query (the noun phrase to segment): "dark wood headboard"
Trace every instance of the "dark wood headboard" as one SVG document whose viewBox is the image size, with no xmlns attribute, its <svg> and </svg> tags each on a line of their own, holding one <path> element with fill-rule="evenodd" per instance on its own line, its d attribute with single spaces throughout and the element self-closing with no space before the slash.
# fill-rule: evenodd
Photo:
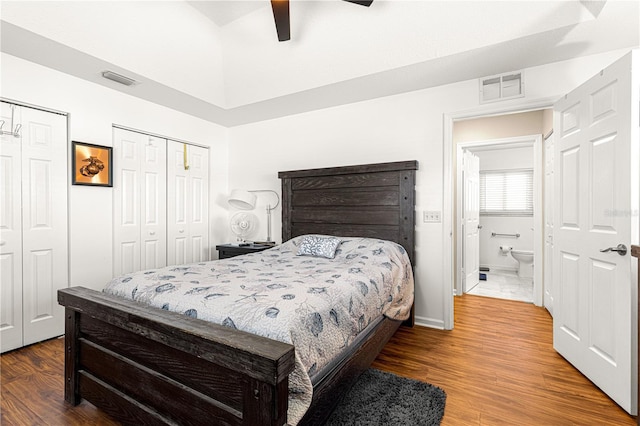
<svg viewBox="0 0 640 426">
<path fill-rule="evenodd" d="M 415 222 L 415 172 L 418 168 L 418 161 L 405 161 L 385 163 L 279 172 L 278 176 L 282 181 L 282 238 L 283 242 L 300 235 L 309 234 L 324 234 L 340 236 L 356 236 L 385 239 L 401 244 L 407 251 L 412 264 L 414 264 Z"/>
</svg>

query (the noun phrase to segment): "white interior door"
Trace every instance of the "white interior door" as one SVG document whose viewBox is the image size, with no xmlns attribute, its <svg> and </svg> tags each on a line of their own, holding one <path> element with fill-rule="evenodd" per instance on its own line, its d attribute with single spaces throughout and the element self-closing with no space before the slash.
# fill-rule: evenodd
<svg viewBox="0 0 640 426">
<path fill-rule="evenodd" d="M 30 108 L 22 107 L 22 168 L 23 288 L 24 346 L 64 333 L 64 309 L 57 301 L 57 290 L 68 287 L 68 269 L 67 160 L 67 120 L 66 116 Z"/>
<path fill-rule="evenodd" d="M 1 348 L 2 352 L 63 334 L 64 330 L 64 310 L 57 302 L 57 290 L 68 286 L 67 197 L 67 123 L 66 116 L 2 102 L 2 119 L 5 123 L 4 130 L 9 130 L 10 123 L 20 124 L 19 137 L 11 135 L 1 135 L 0 218 L 1 320 Z"/>
<path fill-rule="evenodd" d="M 114 276 L 137 271 L 166 266 L 166 140 L 148 135 L 118 128 L 113 128 L 114 138 L 115 163 L 114 180 Z"/>
<path fill-rule="evenodd" d="M 464 226 L 464 272 L 465 277 L 463 285 L 463 291 L 468 292 L 479 283 L 479 197 L 479 157 L 470 152 L 465 150 L 464 153 L 463 164 L 464 184 L 463 205 L 464 216 L 463 220 Z"/>
<path fill-rule="evenodd" d="M 169 265 L 197 262 L 209 259 L 208 218 L 208 149 L 168 140 L 167 183 L 167 199 L 168 245 L 167 249 Z"/>
<path fill-rule="evenodd" d="M 142 163 L 140 168 L 142 178 L 140 195 L 141 193 L 141 270 L 153 269 L 166 266 L 167 255 L 166 188 L 166 139 L 149 136 L 142 149 Z"/>
<path fill-rule="evenodd" d="M 141 270 L 140 264 L 140 237 L 141 233 L 140 218 L 140 174 L 139 169 L 141 161 L 140 156 L 140 146 L 145 145 L 146 135 L 117 128 L 113 128 L 114 164 L 115 169 L 113 175 L 114 235 L 114 245 L 113 272 L 115 276 Z"/>
<path fill-rule="evenodd" d="M 208 195 L 209 191 L 208 183 L 209 177 L 209 152 L 207 148 L 192 146 L 188 146 L 190 189 L 190 198 L 191 209 L 189 235 L 191 246 L 192 257 L 191 262 L 198 262 L 205 261 L 210 259 L 209 248 L 209 228 L 208 211 L 209 199 Z"/>
<path fill-rule="evenodd" d="M 21 181 L 22 173 L 21 150 L 21 138 L 16 138 L 11 135 L 1 135 L 0 140 L 0 277 L 1 282 L 0 291 L 0 336 L 2 352 L 20 347 L 23 339 L 22 290 L 22 207 Z M 7 103 L 1 102 L 1 118 L 4 122 L 3 130 L 7 130 L 12 120 L 12 108 L 15 122 L 21 122 L 20 114 L 21 109 Z"/>
<path fill-rule="evenodd" d="M 553 295 L 554 291 L 553 286 L 553 222 L 554 200 L 554 143 L 553 134 L 544 141 L 544 162 L 545 166 L 544 171 L 545 175 L 544 190 L 544 289 L 543 304 L 553 317 Z"/>
<path fill-rule="evenodd" d="M 636 414 L 636 375 L 633 367 L 636 363 L 637 291 L 629 253 L 602 250 L 624 244 L 627 248 L 638 243 L 638 219 L 631 213 L 639 209 L 639 125 L 638 120 L 639 88 L 636 57 L 629 53 L 559 101 L 554 108 L 555 156 L 554 269 L 554 348 L 629 413 Z"/>
</svg>

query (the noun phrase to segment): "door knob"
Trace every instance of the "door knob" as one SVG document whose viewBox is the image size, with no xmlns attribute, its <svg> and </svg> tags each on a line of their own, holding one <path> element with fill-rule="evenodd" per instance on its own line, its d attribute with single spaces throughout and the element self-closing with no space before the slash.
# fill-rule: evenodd
<svg viewBox="0 0 640 426">
<path fill-rule="evenodd" d="M 479 229 L 482 229 L 483 226 L 481 225 L 477 225 L 478 230 Z"/>
<path fill-rule="evenodd" d="M 623 244 L 619 244 L 615 247 L 610 247 L 605 249 L 601 249 L 600 252 L 607 252 L 614 251 L 618 253 L 618 254 L 622 256 L 626 255 L 627 251 L 627 247 Z"/>
</svg>

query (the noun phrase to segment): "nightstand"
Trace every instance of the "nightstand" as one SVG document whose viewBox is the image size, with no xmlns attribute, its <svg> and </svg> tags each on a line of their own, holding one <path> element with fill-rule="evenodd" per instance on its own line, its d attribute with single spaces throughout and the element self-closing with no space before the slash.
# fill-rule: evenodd
<svg viewBox="0 0 640 426">
<path fill-rule="evenodd" d="M 219 259 L 224 259 L 250 253 L 258 252 L 274 247 L 270 245 L 258 245 L 252 244 L 244 246 L 240 246 L 237 244 L 223 244 L 215 246 L 219 254 Z"/>
</svg>

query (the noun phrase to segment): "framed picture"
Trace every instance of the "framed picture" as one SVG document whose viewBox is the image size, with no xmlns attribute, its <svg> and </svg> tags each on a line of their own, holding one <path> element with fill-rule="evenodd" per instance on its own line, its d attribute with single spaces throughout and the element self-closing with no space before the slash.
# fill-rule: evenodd
<svg viewBox="0 0 640 426">
<path fill-rule="evenodd" d="M 83 185 L 113 187 L 112 147 L 95 145 L 82 142 L 72 141 L 72 184 L 77 185 Z"/>
</svg>

